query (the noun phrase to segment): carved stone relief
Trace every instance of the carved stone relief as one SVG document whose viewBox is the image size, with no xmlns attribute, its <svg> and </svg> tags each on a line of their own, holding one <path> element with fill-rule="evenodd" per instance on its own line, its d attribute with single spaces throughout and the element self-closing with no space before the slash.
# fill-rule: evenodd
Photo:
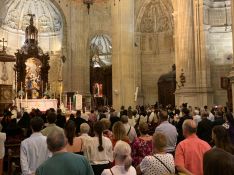
<svg viewBox="0 0 234 175">
<path fill-rule="evenodd" d="M 19 21 L 19 17 L 18 19 L 19 15 L 20 14 L 16 11 L 18 10 L 13 9 L 15 10 L 10 11 L 6 17 L 5 22 L 4 21 L 5 25 L 6 25 L 13 29 L 17 29 L 18 27 L 18 25 L 17 25 Z"/>
<path fill-rule="evenodd" d="M 142 51 L 153 52 L 157 55 L 157 54 L 164 53 L 168 53 L 174 51 L 174 47 L 173 34 L 174 27 L 173 16 L 172 17 L 173 10 L 171 2 L 167 0 L 152 0 L 146 7 L 141 22 L 140 26 L 140 30 L 142 34 L 141 44 L 142 46 Z M 144 35 L 144 34 L 148 34 L 149 35 Z"/>
<path fill-rule="evenodd" d="M 48 32 L 52 31 L 52 26 L 51 25 L 50 18 L 44 14 L 41 16 L 40 16 L 38 20 L 39 24 L 38 30 L 41 32 Z"/>
<path fill-rule="evenodd" d="M 168 6 L 170 5 L 166 4 L 164 0 L 152 0 L 147 6 L 142 19 L 141 24 L 141 32 L 146 33 L 160 32 L 169 31 L 173 31 L 173 25 L 172 9 Z"/>
<path fill-rule="evenodd" d="M 29 19 L 27 15 L 28 14 L 35 14 L 36 20 L 35 26 L 38 28 L 40 34 L 41 33 L 57 32 L 62 30 L 62 18 L 60 15 L 59 11 L 54 7 L 53 3 L 49 0 L 12 0 L 14 1 L 9 1 L 6 6 L 7 6 L 7 14 L 3 25 L 6 30 L 8 28 L 12 29 L 24 31 L 26 27 L 28 24 Z"/>
<path fill-rule="evenodd" d="M 4 82 L 8 80 L 8 75 L 7 68 L 5 63 L 3 63 L 2 69 L 2 73 L 1 80 Z"/>
</svg>

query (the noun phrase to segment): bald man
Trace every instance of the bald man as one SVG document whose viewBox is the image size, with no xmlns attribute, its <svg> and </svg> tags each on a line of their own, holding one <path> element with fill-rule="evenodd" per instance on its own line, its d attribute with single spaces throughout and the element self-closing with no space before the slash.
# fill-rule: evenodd
<svg viewBox="0 0 234 175">
<path fill-rule="evenodd" d="M 55 130 L 48 135 L 46 142 L 47 140 L 47 145 L 49 150 L 53 153 L 53 156 L 39 166 L 36 171 L 36 175 L 94 175 L 92 168 L 88 161 L 85 157 L 71 153 L 67 152 L 66 148 L 67 140 L 63 131 Z"/>
<path fill-rule="evenodd" d="M 176 149 L 175 156 L 175 164 L 178 171 L 185 174 L 190 175 L 203 175 L 203 157 L 204 153 L 208 151 L 211 148 L 208 143 L 198 138 L 196 134 L 197 128 L 196 122 L 190 119 L 186 119 L 188 120 L 185 120 L 182 126 L 183 132 L 185 139 L 179 143 Z"/>
</svg>

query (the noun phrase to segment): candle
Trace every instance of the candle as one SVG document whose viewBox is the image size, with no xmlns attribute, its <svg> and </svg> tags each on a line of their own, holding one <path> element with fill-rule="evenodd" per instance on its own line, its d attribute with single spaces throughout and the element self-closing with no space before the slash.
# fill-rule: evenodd
<svg viewBox="0 0 234 175">
<path fill-rule="evenodd" d="M 21 83 L 21 88 L 20 92 L 21 100 L 21 109 L 22 107 L 23 97 L 23 93 L 22 82 Z"/>
<path fill-rule="evenodd" d="M 23 98 L 21 93 L 21 100 L 20 98 L 21 106 L 22 108 L 22 104 Z"/>
<path fill-rule="evenodd" d="M 42 82 L 42 88 L 41 86 L 42 98 L 43 96 L 43 80 Z"/>
<path fill-rule="evenodd" d="M 47 82 L 46 84 L 46 93 L 47 91 Z"/>
<path fill-rule="evenodd" d="M 61 81 L 60 88 L 60 106 L 62 103 L 62 83 Z"/>
<path fill-rule="evenodd" d="M 62 103 L 62 92 L 60 92 L 60 106 Z"/>
<path fill-rule="evenodd" d="M 26 107 L 28 107 L 28 100 L 27 91 L 25 96 L 26 102 Z"/>
<path fill-rule="evenodd" d="M 17 93 L 17 82 L 16 84 L 16 88 L 15 86 L 16 94 L 16 98 L 18 94 Z"/>
<path fill-rule="evenodd" d="M 61 90 L 59 96 L 60 106 L 62 103 L 62 91 Z"/>
<path fill-rule="evenodd" d="M 70 110 L 70 112 L 72 108 L 71 103 L 72 105 L 71 101 L 71 97 L 69 97 L 69 104 Z"/>
<path fill-rule="evenodd" d="M 67 95 L 66 93 L 65 102 L 67 108 L 67 101 L 68 103 L 67 99 Z"/>
</svg>

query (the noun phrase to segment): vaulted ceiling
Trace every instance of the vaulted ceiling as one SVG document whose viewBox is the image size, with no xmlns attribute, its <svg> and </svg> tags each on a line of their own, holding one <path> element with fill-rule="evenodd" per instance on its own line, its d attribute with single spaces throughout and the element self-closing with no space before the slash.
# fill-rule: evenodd
<svg viewBox="0 0 234 175">
<path fill-rule="evenodd" d="M 27 25 L 28 27 L 29 23 L 29 18 L 28 14 L 35 14 L 35 19 L 34 19 L 36 27 L 37 27 L 40 33 L 51 33 L 55 34 L 56 32 L 60 32 L 62 29 L 62 19 L 60 14 L 58 10 L 50 0 L 7 0 L 7 11 L 5 19 L 3 22 L 3 27 L 10 30 L 24 31 Z"/>
</svg>

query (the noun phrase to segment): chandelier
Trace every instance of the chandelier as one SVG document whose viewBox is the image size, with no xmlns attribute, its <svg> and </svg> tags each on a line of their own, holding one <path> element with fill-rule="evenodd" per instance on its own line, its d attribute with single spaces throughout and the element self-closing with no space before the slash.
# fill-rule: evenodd
<svg viewBox="0 0 234 175">
<path fill-rule="evenodd" d="M 90 8 L 91 6 L 94 2 L 94 0 L 83 0 L 83 3 L 87 5 L 88 13 L 89 15 Z"/>
<path fill-rule="evenodd" d="M 83 3 L 87 5 L 88 13 L 89 15 L 91 4 L 92 6 L 95 0 L 83 0 Z M 114 5 L 116 5 L 116 1 L 115 3 L 116 0 L 114 0 Z M 120 0 L 119 1 L 120 3 Z"/>
</svg>

